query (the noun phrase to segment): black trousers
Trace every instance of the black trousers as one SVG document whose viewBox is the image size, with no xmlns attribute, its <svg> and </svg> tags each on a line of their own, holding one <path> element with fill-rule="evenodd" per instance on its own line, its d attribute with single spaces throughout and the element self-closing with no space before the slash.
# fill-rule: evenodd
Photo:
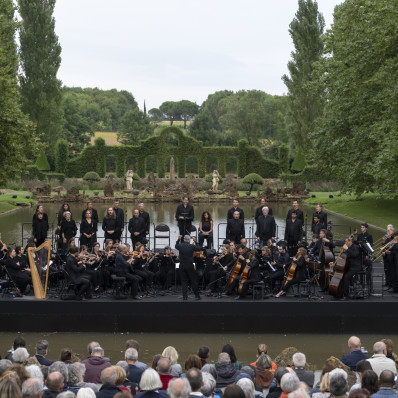
<svg viewBox="0 0 398 398">
<path fill-rule="evenodd" d="M 270 279 L 271 279 L 271 287 L 274 288 L 275 284 L 275 282 L 279 280 L 282 281 L 283 281 L 285 274 L 283 269 L 278 269 L 274 272 L 273 272 Z"/>
<path fill-rule="evenodd" d="M 165 267 L 160 267 L 159 271 L 155 274 L 156 279 L 161 286 L 167 290 L 170 286 L 171 287 L 174 276 L 175 271 L 173 269 L 169 269 Z"/>
<path fill-rule="evenodd" d="M 145 269 L 137 270 L 139 269 L 134 269 L 134 273 L 140 277 L 143 281 L 145 285 L 145 288 L 148 289 L 152 287 L 153 280 L 154 274 L 150 271 Z"/>
<path fill-rule="evenodd" d="M 82 295 L 90 296 L 91 294 L 90 285 L 90 281 L 87 275 L 87 278 L 85 278 L 84 276 L 76 280 L 76 285 L 78 290 L 77 293 L 78 296 L 84 296 Z"/>
<path fill-rule="evenodd" d="M 347 297 L 349 296 L 349 288 L 351 281 L 353 277 L 356 273 L 361 271 L 361 269 L 360 267 L 356 267 L 354 268 L 350 268 L 346 273 L 344 276 L 343 281 L 343 286 L 344 296 Z"/>
<path fill-rule="evenodd" d="M 217 292 L 217 290 L 220 291 L 221 286 L 224 281 L 225 283 L 225 279 L 226 273 L 223 269 L 219 268 L 215 269 L 217 270 L 211 270 L 209 273 L 209 281 L 208 288 L 213 292 Z"/>
<path fill-rule="evenodd" d="M 211 249 L 213 246 L 213 233 L 209 233 L 208 235 L 205 235 L 201 232 L 199 232 L 199 245 L 202 246 L 203 246 L 204 241 L 206 238 L 207 245 L 207 249 Z"/>
<path fill-rule="evenodd" d="M 243 283 L 242 288 L 240 295 L 242 297 L 246 295 L 249 289 L 250 285 L 252 285 L 256 283 L 260 282 L 260 279 L 248 279 Z"/>
<path fill-rule="evenodd" d="M 139 283 L 143 280 L 137 275 L 132 274 L 130 273 L 126 273 L 120 272 L 115 274 L 117 275 L 115 276 L 124 277 L 125 277 L 127 281 L 131 284 L 131 295 L 132 297 L 136 297 L 138 295 Z"/>
<path fill-rule="evenodd" d="M 199 295 L 198 284 L 198 278 L 193 264 L 180 264 L 180 275 L 182 287 L 183 298 L 187 298 L 188 294 L 188 285 L 189 283 L 196 297 L 200 296 Z"/>
<path fill-rule="evenodd" d="M 286 293 L 288 292 L 290 287 L 294 285 L 298 284 L 305 280 L 306 279 L 302 279 L 294 278 L 290 280 L 286 283 L 286 285 L 281 289 Z"/>
<path fill-rule="evenodd" d="M 192 221 L 190 220 L 178 220 L 179 234 L 183 236 L 186 235 L 190 235 L 191 233 Z"/>
</svg>

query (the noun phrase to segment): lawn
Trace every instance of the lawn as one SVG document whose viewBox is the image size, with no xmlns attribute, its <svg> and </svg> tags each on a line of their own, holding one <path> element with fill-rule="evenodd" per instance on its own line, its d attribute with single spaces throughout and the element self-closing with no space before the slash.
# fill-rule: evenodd
<svg viewBox="0 0 398 398">
<path fill-rule="evenodd" d="M 26 203 L 35 204 L 36 202 L 32 197 L 31 192 L 27 191 L 15 191 L 6 189 L 2 189 L 0 192 L 0 214 L 20 207 L 15 205 L 15 203 Z M 14 194 L 18 197 L 13 198 Z M 30 196 L 30 198 L 26 198 L 26 196 Z"/>
<path fill-rule="evenodd" d="M 355 195 L 341 195 L 340 197 L 338 192 L 311 192 L 311 195 L 315 195 L 317 197 L 304 200 L 309 205 L 314 205 L 319 202 L 323 204 L 325 208 L 356 219 L 384 228 L 389 224 L 398 225 L 398 217 L 397 213 L 398 203 L 398 199 L 373 193 L 365 194 L 358 199 Z M 329 198 L 329 195 L 333 195 L 333 198 Z"/>
<path fill-rule="evenodd" d="M 114 145 L 116 146 L 121 145 L 117 140 L 117 133 L 115 132 L 95 132 L 94 135 L 94 137 L 91 137 L 91 144 L 94 144 L 94 140 L 99 137 L 103 138 L 105 141 L 106 145 Z"/>
</svg>

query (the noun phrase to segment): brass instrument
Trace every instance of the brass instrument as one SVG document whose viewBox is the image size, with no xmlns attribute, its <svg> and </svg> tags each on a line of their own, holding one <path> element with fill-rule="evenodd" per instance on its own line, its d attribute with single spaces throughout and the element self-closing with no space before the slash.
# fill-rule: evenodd
<svg viewBox="0 0 398 398">
<path fill-rule="evenodd" d="M 379 248 L 380 252 L 380 253 L 377 254 L 375 258 L 376 261 L 381 259 L 382 255 L 391 248 L 394 244 L 398 243 L 398 236 L 395 236 L 394 239 L 389 242 L 383 246 Z"/>
</svg>

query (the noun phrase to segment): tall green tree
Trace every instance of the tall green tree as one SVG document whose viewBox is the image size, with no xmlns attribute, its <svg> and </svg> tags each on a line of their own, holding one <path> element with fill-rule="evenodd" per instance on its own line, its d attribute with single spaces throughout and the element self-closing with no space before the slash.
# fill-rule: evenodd
<svg viewBox="0 0 398 398">
<path fill-rule="evenodd" d="M 314 121 L 319 115 L 321 111 L 321 102 L 319 94 L 311 89 L 313 66 L 314 62 L 318 60 L 322 54 L 323 46 L 322 36 L 325 26 L 325 22 L 323 16 L 318 10 L 318 5 L 316 0 L 298 0 L 298 10 L 293 20 L 290 25 L 289 32 L 292 38 L 295 49 L 291 54 L 292 60 L 288 62 L 289 76 L 283 75 L 282 79 L 288 89 L 288 133 L 291 138 L 292 145 L 296 147 L 302 146 L 307 148 L 310 144 L 309 134 L 314 128 Z"/>
<path fill-rule="evenodd" d="M 148 115 L 151 121 L 158 122 L 162 121 L 163 119 L 163 113 L 157 108 L 153 108 L 148 111 Z"/>
<path fill-rule="evenodd" d="M 210 113 L 206 108 L 196 116 L 192 122 L 189 127 L 189 135 L 198 140 L 203 142 L 203 146 L 210 146 L 219 145 L 220 143 L 218 139 L 220 135 L 213 127 L 213 121 Z"/>
<path fill-rule="evenodd" d="M 189 121 L 193 119 L 195 115 L 197 115 L 199 111 L 199 107 L 196 103 L 186 100 L 182 100 L 175 103 L 175 111 L 177 115 L 179 115 L 180 120 L 184 120 L 184 129 L 186 129 L 187 120 L 188 121 Z"/>
<path fill-rule="evenodd" d="M 176 106 L 176 102 L 170 101 L 165 101 L 167 102 L 163 102 L 158 109 L 162 112 L 164 119 L 170 121 L 170 126 L 172 126 L 174 121 L 181 119 Z"/>
<path fill-rule="evenodd" d="M 14 16 L 15 8 L 11 0 L 2 0 L 0 3 L 0 139 L 1 143 L 0 148 L 0 184 L 4 184 L 7 179 L 13 178 L 17 178 L 30 162 L 38 156 L 39 152 L 35 130 L 33 123 L 29 121 L 28 117 L 21 112 L 20 96 L 17 77 L 18 61 L 16 50 L 15 35 L 18 25 Z"/>
<path fill-rule="evenodd" d="M 61 61 L 61 48 L 55 30 L 55 22 L 53 15 L 55 0 L 18 0 L 19 10 L 22 20 L 22 25 L 19 33 L 20 45 L 20 56 L 22 75 L 20 80 L 23 110 L 36 125 L 37 131 L 47 147 L 46 152 L 51 162 L 54 158 L 54 150 L 56 141 L 61 137 L 63 121 L 61 102 L 62 98 L 61 81 L 56 77 Z"/>
<path fill-rule="evenodd" d="M 312 136 L 314 144 L 313 161 L 320 171 L 324 171 L 338 179 L 343 190 L 359 193 L 370 190 L 396 192 L 398 185 L 396 176 L 398 172 L 398 76 L 397 72 L 398 58 L 398 8 L 395 2 L 388 0 L 347 0 L 335 8 L 333 25 L 331 30 L 327 32 L 325 40 L 325 56 L 316 64 L 317 88 L 322 95 L 324 110 L 322 117 L 317 120 L 317 127 Z"/>
<path fill-rule="evenodd" d="M 138 108 L 127 112 L 122 119 L 120 129 L 118 133 L 118 141 L 123 144 L 132 145 L 138 145 L 139 141 L 147 138 L 152 135 L 154 130 L 152 126 L 148 117 L 141 111 Z"/>
</svg>

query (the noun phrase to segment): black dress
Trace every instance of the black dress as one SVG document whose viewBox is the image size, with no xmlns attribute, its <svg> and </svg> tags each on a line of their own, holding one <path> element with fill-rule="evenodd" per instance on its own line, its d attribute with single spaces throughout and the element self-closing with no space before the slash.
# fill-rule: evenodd
<svg viewBox="0 0 398 398">
<path fill-rule="evenodd" d="M 65 251 L 67 248 L 67 246 L 70 239 L 76 236 L 77 231 L 77 227 L 75 221 L 73 220 L 68 221 L 64 218 L 61 223 L 60 229 L 61 231 L 62 247 Z M 63 236 L 66 240 L 66 242 L 63 241 Z"/>
<path fill-rule="evenodd" d="M 92 217 L 90 222 L 87 221 L 87 219 L 83 219 L 80 225 L 80 244 L 82 245 L 86 245 L 90 251 L 94 242 L 96 242 L 97 223 Z M 94 234 L 93 236 L 89 238 L 84 235 L 85 234 L 91 235 L 93 232 Z"/>
</svg>

